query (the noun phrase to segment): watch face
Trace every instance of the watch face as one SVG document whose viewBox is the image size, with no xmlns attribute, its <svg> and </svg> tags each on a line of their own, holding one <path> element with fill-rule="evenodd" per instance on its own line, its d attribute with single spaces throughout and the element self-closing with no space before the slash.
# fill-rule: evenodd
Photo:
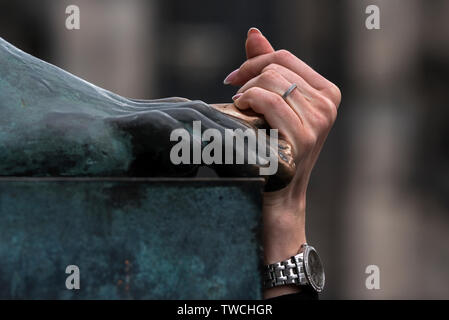
<svg viewBox="0 0 449 320">
<path fill-rule="evenodd" d="M 304 259 L 305 271 L 307 278 L 312 286 L 316 291 L 321 292 L 324 286 L 325 280 L 324 270 L 320 259 L 315 249 L 309 246 L 306 249 L 304 253 Z"/>
</svg>

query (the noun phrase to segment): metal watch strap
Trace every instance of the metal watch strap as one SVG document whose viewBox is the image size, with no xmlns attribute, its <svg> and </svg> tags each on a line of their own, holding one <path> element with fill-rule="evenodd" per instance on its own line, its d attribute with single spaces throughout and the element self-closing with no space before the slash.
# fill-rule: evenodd
<svg viewBox="0 0 449 320">
<path fill-rule="evenodd" d="M 286 260 L 265 266 L 264 269 L 264 288 L 271 288 L 277 286 L 291 284 L 302 285 L 306 285 L 308 282 L 306 278 L 304 270 L 303 257 L 303 253 L 300 253 Z"/>
</svg>

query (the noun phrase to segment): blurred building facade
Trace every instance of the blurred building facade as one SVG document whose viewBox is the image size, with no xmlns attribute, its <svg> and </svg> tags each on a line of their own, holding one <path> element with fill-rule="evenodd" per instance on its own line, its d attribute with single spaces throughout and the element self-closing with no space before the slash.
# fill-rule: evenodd
<svg viewBox="0 0 449 320">
<path fill-rule="evenodd" d="M 307 220 L 308 239 L 320 252 L 326 268 L 327 286 L 323 298 L 402 299 L 413 298 L 449 298 L 449 132 L 448 120 L 449 56 L 449 2 L 442 0 L 347 0 L 217 1 L 127 0 L 57 0 L 21 1 L 2 2 L 0 13 L 0 36 L 22 49 L 100 86 L 125 96 L 136 98 L 156 98 L 166 96 L 180 96 L 212 102 L 227 102 L 237 89 L 222 85 L 223 78 L 245 60 L 244 41 L 249 27 L 256 26 L 270 39 L 275 47 L 290 50 L 340 87 L 343 98 L 338 118 L 313 173 L 309 190 Z M 65 27 L 65 8 L 72 3 L 81 9 L 81 29 L 69 31 Z M 379 5 L 381 30 L 366 30 L 365 25 L 365 8 L 371 4 Z M 380 267 L 380 290 L 367 290 L 365 268 L 373 264 Z"/>
</svg>

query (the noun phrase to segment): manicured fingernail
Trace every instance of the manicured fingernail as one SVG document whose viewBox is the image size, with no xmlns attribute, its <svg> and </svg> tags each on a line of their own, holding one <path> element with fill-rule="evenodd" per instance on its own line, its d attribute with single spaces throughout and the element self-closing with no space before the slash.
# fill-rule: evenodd
<svg viewBox="0 0 449 320">
<path fill-rule="evenodd" d="M 247 36 L 248 36 L 252 33 L 257 33 L 262 34 L 261 32 L 258 28 L 252 27 L 248 30 L 248 32 Z"/>
<path fill-rule="evenodd" d="M 236 101 L 234 100 L 236 100 L 241 96 L 242 96 L 243 93 L 239 93 L 235 94 L 232 98 L 232 100 Z"/>
<path fill-rule="evenodd" d="M 235 77 L 237 74 L 239 70 L 240 69 L 237 69 L 233 71 L 224 79 L 223 83 L 226 85 L 231 83 L 235 78 Z"/>
</svg>

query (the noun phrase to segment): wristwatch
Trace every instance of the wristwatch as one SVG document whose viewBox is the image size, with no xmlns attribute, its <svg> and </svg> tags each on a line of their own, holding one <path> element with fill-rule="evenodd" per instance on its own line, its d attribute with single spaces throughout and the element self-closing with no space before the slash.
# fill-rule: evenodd
<svg viewBox="0 0 449 320">
<path fill-rule="evenodd" d="M 325 278 L 324 269 L 318 254 L 314 248 L 306 243 L 301 246 L 298 254 L 286 260 L 265 266 L 264 271 L 264 288 L 270 288 L 283 285 L 294 284 L 301 286 L 310 286 L 317 292 L 322 292 L 325 282 Z"/>
</svg>

